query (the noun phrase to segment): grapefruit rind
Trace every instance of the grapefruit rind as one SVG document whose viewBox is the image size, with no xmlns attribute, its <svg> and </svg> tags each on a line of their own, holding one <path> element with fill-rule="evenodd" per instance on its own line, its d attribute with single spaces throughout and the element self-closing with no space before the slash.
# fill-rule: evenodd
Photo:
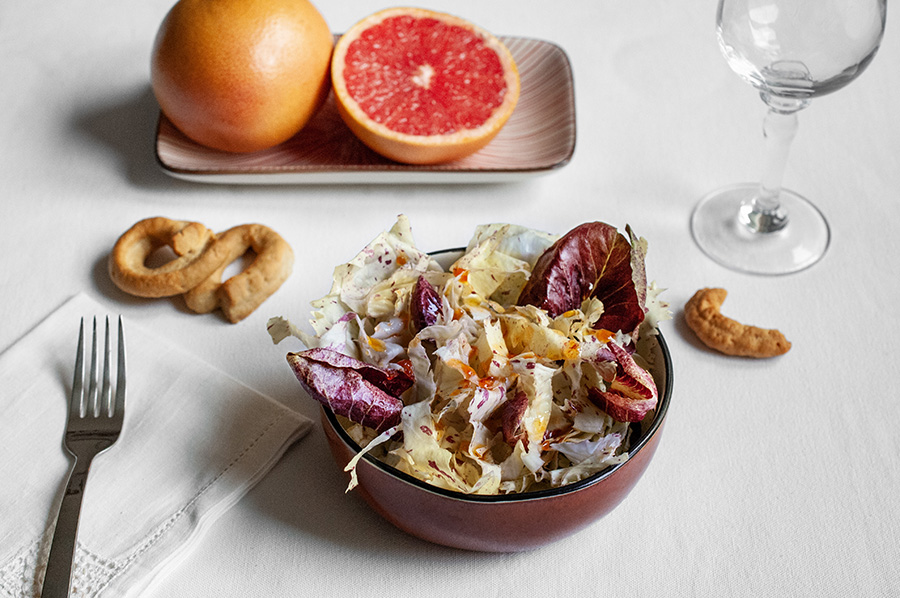
<svg viewBox="0 0 900 598">
<path fill-rule="evenodd" d="M 335 46 L 331 64 L 331 77 L 338 113 L 356 137 L 370 149 L 390 159 L 407 164 L 427 165 L 449 162 L 463 158 L 485 147 L 500 131 L 511 115 L 518 101 L 520 90 L 519 73 L 512 55 L 503 43 L 488 31 L 468 21 L 453 15 L 418 8 L 398 7 L 377 12 L 360 21 L 344 33 Z M 406 14 L 418 18 L 434 18 L 448 24 L 460 26 L 478 35 L 488 47 L 496 52 L 504 70 L 506 89 L 503 101 L 483 124 L 473 129 L 463 129 L 450 134 L 426 135 L 414 135 L 398 132 L 371 119 L 350 95 L 343 74 L 343 70 L 349 45 L 364 31 L 389 18 Z"/>
</svg>

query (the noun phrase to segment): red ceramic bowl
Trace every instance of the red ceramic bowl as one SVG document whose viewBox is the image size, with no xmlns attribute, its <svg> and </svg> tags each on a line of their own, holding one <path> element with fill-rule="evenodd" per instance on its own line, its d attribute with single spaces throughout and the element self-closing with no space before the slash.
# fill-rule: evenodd
<svg viewBox="0 0 900 598">
<path fill-rule="evenodd" d="M 575 483 L 553 489 L 506 495 L 469 495 L 438 488 L 393 468 L 367 454 L 358 462 L 357 471 L 359 485 L 351 492 L 358 492 L 376 512 L 402 530 L 425 540 L 452 547 L 479 551 L 512 552 L 533 549 L 573 534 L 606 515 L 625 498 L 638 481 L 652 458 L 658 444 L 671 399 L 673 379 L 671 357 L 663 337 L 659 335 L 653 345 L 655 367 L 651 370 L 659 391 L 658 405 L 652 420 L 635 424 L 632 446 L 627 460 Z M 330 410 L 322 408 L 323 426 L 336 462 L 342 469 L 361 449 L 345 431 Z"/>
</svg>

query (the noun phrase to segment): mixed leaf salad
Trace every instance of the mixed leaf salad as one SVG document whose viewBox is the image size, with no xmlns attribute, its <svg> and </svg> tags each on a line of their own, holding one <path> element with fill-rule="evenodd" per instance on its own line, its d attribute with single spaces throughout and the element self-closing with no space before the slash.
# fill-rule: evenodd
<svg viewBox="0 0 900 598">
<path fill-rule="evenodd" d="M 655 284 L 647 284 L 644 265 L 647 241 L 602 222 L 584 223 L 561 237 L 510 224 L 479 225 L 462 256 L 446 271 L 435 258 L 414 246 L 409 220 L 402 214 L 391 229 L 382 233 L 349 262 L 335 268 L 332 291 L 313 303 L 312 335 L 281 317 L 269 320 L 269 331 L 276 344 L 291 335 L 300 339 L 307 349 L 287 354 L 287 361 L 310 396 L 332 409 L 351 436 L 364 448 L 348 466 L 353 488 L 357 461 L 367 451 L 397 469 L 439 487 L 465 493 L 491 494 L 521 492 L 571 483 L 626 459 L 632 422 L 641 421 L 655 410 L 658 396 L 644 344 L 670 314 Z"/>
</svg>

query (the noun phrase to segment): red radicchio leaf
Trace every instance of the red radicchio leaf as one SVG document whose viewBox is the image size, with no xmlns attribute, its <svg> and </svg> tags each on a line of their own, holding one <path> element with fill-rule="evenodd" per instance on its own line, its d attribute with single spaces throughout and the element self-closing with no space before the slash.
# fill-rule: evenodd
<svg viewBox="0 0 900 598">
<path fill-rule="evenodd" d="M 407 389 L 411 387 L 415 380 L 411 362 L 407 360 L 403 360 L 397 363 L 399 369 L 387 369 L 366 363 L 329 348 L 315 348 L 299 353 L 307 358 L 327 364 L 336 368 L 348 368 L 358 371 L 364 379 L 391 395 L 399 398 Z"/>
<path fill-rule="evenodd" d="M 424 276 L 419 276 L 418 280 L 413 288 L 410 299 L 410 309 L 411 319 L 415 333 L 423 329 L 436 323 L 441 312 L 442 308 L 442 302 L 440 296 L 431 284 L 426 280 Z"/>
<path fill-rule="evenodd" d="M 288 354 L 287 359 L 297 378 L 311 397 L 332 409 L 335 413 L 380 432 L 399 423 L 403 403 L 398 397 L 415 382 L 410 366 L 399 369 L 385 369 L 365 363 L 328 348 L 315 348 L 306 351 Z"/>
<path fill-rule="evenodd" d="M 643 420 L 647 413 L 656 407 L 658 400 L 658 392 L 652 376 L 638 365 L 629 353 L 614 343 L 608 343 L 608 347 L 615 357 L 617 362 L 617 371 L 614 379 L 609 385 L 609 390 L 605 392 L 595 387 L 588 388 L 588 398 L 615 419 L 624 422 L 637 422 Z"/>
<path fill-rule="evenodd" d="M 559 239 L 540 256 L 518 299 L 519 305 L 534 305 L 546 310 L 553 317 L 580 306 L 585 299 L 594 296 L 604 304 L 604 312 L 593 327 L 614 332 L 621 330 L 628 335 L 637 329 L 644 317 L 642 297 L 645 293 L 645 280 L 642 250 L 634 251 L 630 242 L 613 227 L 600 221 L 580 225 Z"/>
<path fill-rule="evenodd" d="M 500 418 L 504 439 L 510 446 L 514 446 L 518 440 L 526 438 L 526 434 L 522 426 L 523 418 L 528 406 L 528 399 L 525 392 L 519 391 L 500 406 Z"/>
<path fill-rule="evenodd" d="M 638 422 L 643 420 L 647 412 L 652 408 L 649 404 L 651 402 L 643 399 L 635 399 L 613 392 L 605 392 L 595 387 L 588 388 L 588 398 L 596 405 L 603 410 L 613 418 L 622 422 Z"/>
</svg>

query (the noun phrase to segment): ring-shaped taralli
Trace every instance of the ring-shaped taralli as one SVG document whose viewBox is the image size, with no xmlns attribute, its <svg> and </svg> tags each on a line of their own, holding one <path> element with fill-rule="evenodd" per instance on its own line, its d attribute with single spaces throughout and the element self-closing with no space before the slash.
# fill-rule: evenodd
<svg viewBox="0 0 900 598">
<path fill-rule="evenodd" d="M 174 220 L 163 217 L 152 217 L 137 222 L 116 241 L 109 258 L 108 267 L 111 280 L 122 290 L 133 295 L 152 298 L 179 295 L 194 287 L 205 279 L 226 260 L 223 252 L 211 251 L 215 244 L 215 235 L 202 224 L 195 222 Z M 149 256 L 158 249 L 167 245 L 175 252 L 176 258 L 158 267 L 148 267 L 146 263 Z"/>
<path fill-rule="evenodd" d="M 245 318 L 275 292 L 291 274 L 294 258 L 292 249 L 280 235 L 270 228 L 259 224 L 246 224 L 234 227 L 218 235 L 212 249 L 226 256 L 223 263 L 203 281 L 183 295 L 188 307 L 198 313 L 209 313 L 220 306 L 228 322 L 235 323 Z M 224 270 L 232 263 L 245 254 L 250 249 L 256 254 L 254 260 L 246 269 L 225 281 L 221 281 Z"/>
</svg>

